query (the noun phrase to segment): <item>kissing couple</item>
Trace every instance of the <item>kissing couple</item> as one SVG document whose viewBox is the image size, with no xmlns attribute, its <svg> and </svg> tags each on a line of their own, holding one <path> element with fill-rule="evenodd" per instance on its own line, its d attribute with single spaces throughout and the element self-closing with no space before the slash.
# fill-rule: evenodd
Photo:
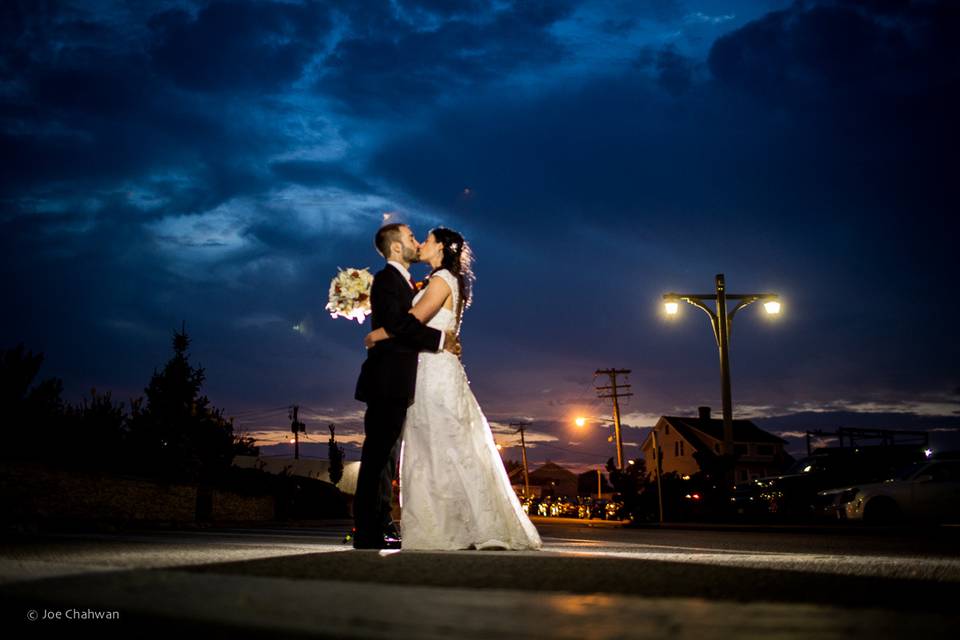
<svg viewBox="0 0 960 640">
<path fill-rule="evenodd" d="M 397 465 L 396 452 L 399 441 L 402 548 L 426 550 L 497 549 L 540 549 L 542 545 L 538 532 L 521 507 L 499 455 L 490 427 L 472 391 L 460 358 L 459 332 L 463 313 L 471 304 L 472 252 L 460 233 L 441 227 L 433 229 L 421 245 L 406 224 L 390 223 L 379 228 L 373 243 L 387 264 L 375 274 L 370 295 L 372 330 L 365 338 L 368 353 L 357 382 L 355 398 L 367 404 L 364 420 L 365 438 L 354 501 L 355 548 L 400 548 L 400 536 L 391 523 L 392 482 Z M 427 285 L 419 291 L 408 270 L 413 262 L 424 262 L 432 268 Z"/>
</svg>

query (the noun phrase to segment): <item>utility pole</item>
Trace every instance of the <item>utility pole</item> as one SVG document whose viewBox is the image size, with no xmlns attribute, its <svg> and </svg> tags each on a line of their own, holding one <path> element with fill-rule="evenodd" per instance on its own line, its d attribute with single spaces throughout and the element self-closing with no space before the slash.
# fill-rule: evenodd
<svg viewBox="0 0 960 640">
<path fill-rule="evenodd" d="M 301 432 L 305 432 L 305 423 L 298 421 L 298 415 L 299 405 L 293 405 L 288 416 L 291 420 L 291 429 L 294 434 L 295 444 L 295 459 L 299 460 L 299 435 Z"/>
<path fill-rule="evenodd" d="M 598 500 L 602 499 L 602 477 L 600 468 L 598 467 L 596 470 L 597 474 L 598 486 L 597 496 Z"/>
<path fill-rule="evenodd" d="M 528 425 L 528 423 L 512 422 L 508 426 L 517 426 L 521 437 L 522 459 L 524 478 L 524 496 L 528 498 L 530 493 L 529 482 L 529 475 L 527 458 L 525 440 L 525 429 Z"/>
<path fill-rule="evenodd" d="M 611 384 L 608 386 L 595 387 L 598 392 L 609 392 L 606 395 L 602 394 L 598 395 L 599 398 L 613 398 L 613 413 L 615 432 L 617 455 L 617 466 L 618 470 L 623 470 L 623 455 L 621 433 L 620 411 L 618 399 L 624 397 L 633 396 L 632 392 L 626 393 L 622 390 L 628 389 L 632 386 L 628 384 L 617 384 L 617 375 L 627 375 L 632 371 L 625 369 L 606 369 L 602 370 L 598 369 L 595 373 L 595 377 L 601 375 L 605 375 L 609 376 Z"/>
</svg>

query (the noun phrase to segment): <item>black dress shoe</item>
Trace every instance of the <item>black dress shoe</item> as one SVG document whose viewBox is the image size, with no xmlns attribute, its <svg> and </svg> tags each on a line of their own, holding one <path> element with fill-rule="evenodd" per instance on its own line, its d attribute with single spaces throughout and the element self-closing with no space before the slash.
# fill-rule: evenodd
<svg viewBox="0 0 960 640">
<path fill-rule="evenodd" d="M 397 538 L 393 538 L 385 535 L 382 549 L 401 549 L 401 540 Z"/>
<path fill-rule="evenodd" d="M 381 549 L 386 548 L 382 542 L 372 541 L 374 542 L 367 542 L 354 540 L 353 545 L 353 549 Z"/>
<path fill-rule="evenodd" d="M 382 535 L 379 539 L 354 539 L 353 546 L 356 549 L 401 549 L 401 540 L 386 535 Z"/>
<path fill-rule="evenodd" d="M 383 532 L 385 537 L 392 538 L 398 540 L 398 541 L 402 539 L 400 530 L 395 523 L 391 522 L 385 527 Z"/>
</svg>

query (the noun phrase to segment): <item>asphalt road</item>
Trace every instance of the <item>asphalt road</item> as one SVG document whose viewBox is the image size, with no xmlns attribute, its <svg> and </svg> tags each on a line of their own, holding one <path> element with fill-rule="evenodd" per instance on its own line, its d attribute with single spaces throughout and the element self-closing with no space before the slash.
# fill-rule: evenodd
<svg viewBox="0 0 960 640">
<path fill-rule="evenodd" d="M 536 519 L 546 547 L 540 552 L 470 551 L 432 553 L 356 551 L 341 543 L 347 523 L 313 523 L 308 526 L 54 533 L 0 539 L 0 595 L 4 627 L 65 633 L 86 625 L 101 633 L 136 631 L 148 635 L 200 630 L 213 637 L 312 636 L 316 637 L 425 638 L 557 637 L 562 638 L 711 638 L 954 637 L 960 615 L 960 528 L 909 529 L 697 527 L 626 529 L 597 521 L 592 524 Z"/>
</svg>

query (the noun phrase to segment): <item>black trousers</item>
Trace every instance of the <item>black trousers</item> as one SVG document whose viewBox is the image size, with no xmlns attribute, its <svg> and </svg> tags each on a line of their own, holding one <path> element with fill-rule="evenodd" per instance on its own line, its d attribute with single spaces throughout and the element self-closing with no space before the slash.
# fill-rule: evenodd
<svg viewBox="0 0 960 640">
<path fill-rule="evenodd" d="M 365 438 L 361 455 L 361 462 L 353 506 L 356 539 L 363 542 L 375 542 L 379 540 L 386 526 L 390 522 L 393 494 L 392 482 L 395 477 L 400 438 L 408 406 L 406 400 L 369 402 L 364 417 Z"/>
</svg>

